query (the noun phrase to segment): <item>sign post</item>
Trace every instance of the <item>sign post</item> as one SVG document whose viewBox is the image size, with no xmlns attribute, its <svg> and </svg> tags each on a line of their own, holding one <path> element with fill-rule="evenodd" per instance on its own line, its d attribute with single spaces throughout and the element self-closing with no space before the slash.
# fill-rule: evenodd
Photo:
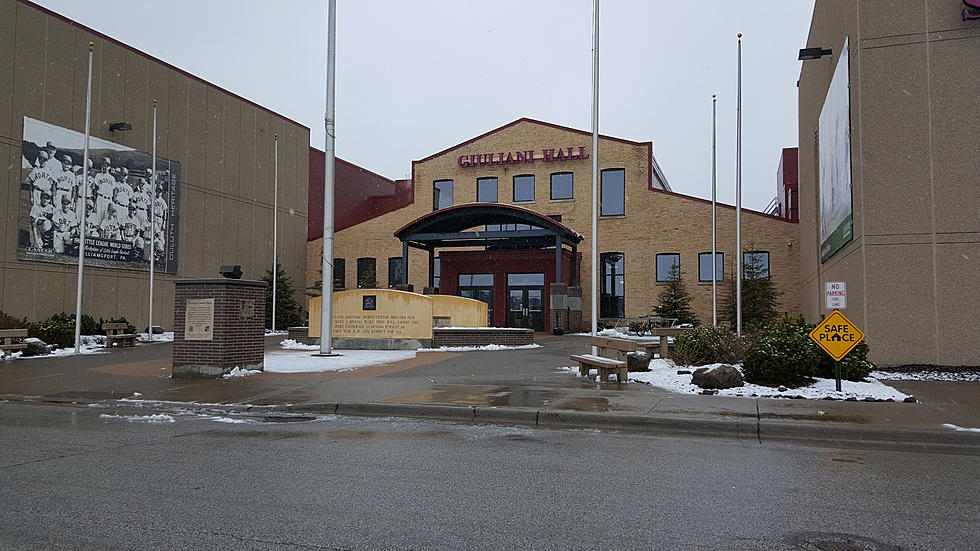
<svg viewBox="0 0 980 551">
<path fill-rule="evenodd" d="M 836 391 L 841 392 L 841 360 L 859 344 L 864 340 L 865 334 L 838 310 L 834 310 L 828 317 L 823 320 L 809 333 L 809 337 L 828 354 L 835 360 Z"/>
</svg>

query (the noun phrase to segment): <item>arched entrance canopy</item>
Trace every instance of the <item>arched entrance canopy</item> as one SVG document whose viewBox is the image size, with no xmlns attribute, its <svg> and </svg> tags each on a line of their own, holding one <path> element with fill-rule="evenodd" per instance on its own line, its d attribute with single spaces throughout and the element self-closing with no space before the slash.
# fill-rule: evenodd
<svg viewBox="0 0 980 551">
<path fill-rule="evenodd" d="M 453 206 L 438 210 L 421 217 L 398 229 L 393 235 L 403 242 L 402 261 L 402 282 L 408 282 L 408 247 L 429 251 L 429 286 L 433 281 L 434 255 L 436 249 L 450 247 L 480 247 L 510 249 L 542 249 L 554 246 L 556 254 L 555 261 L 556 281 L 562 281 L 562 253 L 564 244 L 572 248 L 572 278 L 576 279 L 576 246 L 584 240 L 581 235 L 553 219 L 530 210 L 512 205 L 493 203 L 473 203 Z M 529 229 L 465 231 L 471 229 L 489 225 L 527 225 Z"/>
<path fill-rule="evenodd" d="M 576 247 L 583 240 L 582 236 L 553 219 L 530 210 L 512 205 L 492 203 L 475 203 L 448 207 L 423 216 L 397 230 L 394 235 L 408 246 L 426 250 L 442 247 L 499 246 L 517 246 L 539 248 L 563 244 Z M 488 231 L 463 231 L 478 226 L 520 224 L 531 226 L 531 229 Z"/>
</svg>

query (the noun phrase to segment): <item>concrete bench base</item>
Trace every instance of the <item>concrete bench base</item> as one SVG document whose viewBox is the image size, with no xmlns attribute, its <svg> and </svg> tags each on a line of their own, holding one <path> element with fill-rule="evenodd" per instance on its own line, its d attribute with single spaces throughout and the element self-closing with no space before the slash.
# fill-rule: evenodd
<svg viewBox="0 0 980 551">
<path fill-rule="evenodd" d="M 106 347 L 111 348 L 114 343 L 118 343 L 120 347 L 131 346 L 135 346 L 135 342 L 138 335 L 134 334 L 122 334 L 120 335 L 108 335 L 106 338 Z"/>
</svg>

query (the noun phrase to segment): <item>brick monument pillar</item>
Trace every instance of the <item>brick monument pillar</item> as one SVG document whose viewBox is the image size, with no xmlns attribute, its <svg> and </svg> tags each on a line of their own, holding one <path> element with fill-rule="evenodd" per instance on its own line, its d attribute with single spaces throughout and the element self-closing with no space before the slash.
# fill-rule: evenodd
<svg viewBox="0 0 980 551">
<path fill-rule="evenodd" d="M 267 282 L 218 278 L 176 280 L 172 377 L 219 377 L 237 368 L 263 371 L 264 357 L 264 329 L 265 299 Z"/>
</svg>

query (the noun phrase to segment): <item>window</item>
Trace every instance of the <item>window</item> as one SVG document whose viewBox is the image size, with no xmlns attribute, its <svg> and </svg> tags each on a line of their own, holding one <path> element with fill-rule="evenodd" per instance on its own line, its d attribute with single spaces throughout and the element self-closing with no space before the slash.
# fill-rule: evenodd
<svg viewBox="0 0 980 551">
<path fill-rule="evenodd" d="M 486 224 L 486 231 L 511 231 L 524 230 L 537 229 L 530 225 L 526 224 Z"/>
<path fill-rule="evenodd" d="M 432 266 L 433 274 L 433 286 L 437 292 L 440 287 L 441 262 L 440 258 L 437 257 L 433 259 L 433 268 Z"/>
<path fill-rule="evenodd" d="M 357 288 L 375 288 L 377 285 L 376 262 L 376 258 L 357 258 Z"/>
<path fill-rule="evenodd" d="M 768 279 L 770 276 L 770 270 L 769 253 L 765 251 L 752 251 L 743 253 L 743 276 L 745 280 L 756 279 Z"/>
<path fill-rule="evenodd" d="M 477 202 L 483 202 L 494 203 L 498 202 L 498 181 L 496 177 L 477 178 Z"/>
<path fill-rule="evenodd" d="M 493 274 L 459 274 L 458 279 L 459 287 L 481 287 L 485 286 L 489 287 L 493 287 Z"/>
<path fill-rule="evenodd" d="M 601 285 L 600 317 L 607 318 L 620 318 L 625 317 L 624 292 L 624 253 L 604 253 L 600 255 Z"/>
<path fill-rule="evenodd" d="M 676 253 L 668 253 L 666 254 L 660 254 L 656 255 L 656 282 L 665 282 L 680 278 L 680 255 Z"/>
<path fill-rule="evenodd" d="M 527 273 L 525 274 L 508 274 L 508 286 L 543 286 L 545 283 L 544 274 L 540 273 Z"/>
<path fill-rule="evenodd" d="M 563 199 L 573 199 L 573 173 L 564 172 L 551 174 L 550 181 L 550 197 L 552 200 Z"/>
<path fill-rule="evenodd" d="M 405 283 L 402 276 L 403 276 L 402 267 L 403 266 L 402 257 L 392 257 L 388 259 L 388 286 L 393 287 L 397 285 Z"/>
<path fill-rule="evenodd" d="M 711 252 L 699 253 L 699 281 L 704 282 L 711 282 Z M 715 281 L 720 281 L 724 279 L 724 253 L 716 253 L 716 274 Z"/>
<path fill-rule="evenodd" d="M 438 180 L 433 183 L 433 210 L 439 210 L 453 205 L 453 180 Z"/>
<path fill-rule="evenodd" d="M 562 215 L 547 215 L 547 217 L 552 219 L 556 221 L 557 222 L 562 222 Z"/>
<path fill-rule="evenodd" d="M 601 172 L 601 189 L 600 193 L 601 201 L 601 207 L 600 214 L 604 216 L 625 215 L 625 169 L 606 169 Z"/>
<path fill-rule="evenodd" d="M 334 258 L 333 263 L 333 289 L 344 289 L 346 285 L 345 280 L 345 260 L 342 258 Z"/>
<path fill-rule="evenodd" d="M 513 202 L 520 202 L 535 201 L 535 179 L 533 175 L 519 175 L 513 177 Z"/>
</svg>

